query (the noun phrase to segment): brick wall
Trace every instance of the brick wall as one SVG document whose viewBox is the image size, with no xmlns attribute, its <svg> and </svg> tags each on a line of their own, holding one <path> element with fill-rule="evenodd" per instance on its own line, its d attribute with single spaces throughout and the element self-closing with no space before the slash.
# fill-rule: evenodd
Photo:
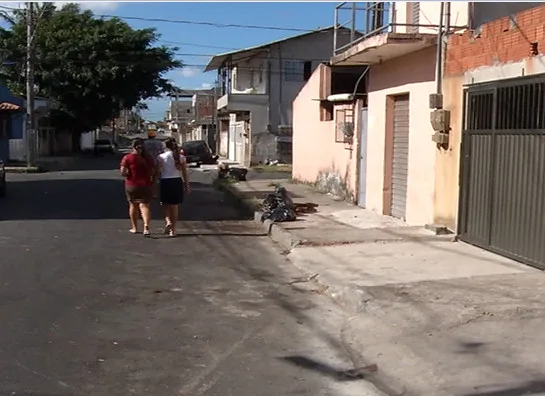
<svg viewBox="0 0 545 396">
<path fill-rule="evenodd" d="M 467 71 L 483 66 L 491 66 L 499 64 L 520 61 L 533 55 L 531 43 L 537 43 L 537 52 L 540 54 L 545 52 L 545 5 L 515 14 L 515 24 L 507 17 L 502 18 L 483 25 L 475 31 L 467 31 L 462 34 L 457 34 L 450 36 L 448 42 L 445 69 L 445 75 L 450 76 L 462 74 Z"/>
</svg>

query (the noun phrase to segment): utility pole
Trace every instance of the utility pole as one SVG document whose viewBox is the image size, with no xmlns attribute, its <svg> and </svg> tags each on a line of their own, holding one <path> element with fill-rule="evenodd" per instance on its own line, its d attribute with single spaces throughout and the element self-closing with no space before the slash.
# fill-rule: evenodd
<svg viewBox="0 0 545 396">
<path fill-rule="evenodd" d="M 34 27 L 33 2 L 26 2 L 26 14 L 27 36 L 26 61 L 26 136 L 27 166 L 29 167 L 34 166 L 35 156 L 37 149 L 34 127 L 35 127 L 34 116 L 34 48 L 33 44 L 34 34 Z"/>
<path fill-rule="evenodd" d="M 214 130 L 214 136 L 216 145 L 215 150 L 217 155 L 219 155 L 220 149 L 220 124 L 218 114 L 217 106 L 218 94 L 219 82 L 217 79 L 214 83 L 213 97 L 212 110 Z"/>
</svg>

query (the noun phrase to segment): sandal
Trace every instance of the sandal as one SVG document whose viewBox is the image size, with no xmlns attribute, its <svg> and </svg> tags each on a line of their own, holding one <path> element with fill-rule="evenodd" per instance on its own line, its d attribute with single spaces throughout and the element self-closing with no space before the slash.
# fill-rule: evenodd
<svg viewBox="0 0 545 396">
<path fill-rule="evenodd" d="M 150 232 L 149 228 L 145 228 L 143 232 L 143 235 L 146 236 L 150 236 Z"/>
<path fill-rule="evenodd" d="M 175 230 L 171 228 L 168 234 L 170 238 L 171 237 L 175 237 L 176 235 L 175 231 L 173 231 Z"/>
<path fill-rule="evenodd" d="M 163 233 L 166 235 L 171 233 L 172 231 L 172 226 L 171 224 L 167 224 L 167 226 L 166 224 L 163 230 Z"/>
</svg>

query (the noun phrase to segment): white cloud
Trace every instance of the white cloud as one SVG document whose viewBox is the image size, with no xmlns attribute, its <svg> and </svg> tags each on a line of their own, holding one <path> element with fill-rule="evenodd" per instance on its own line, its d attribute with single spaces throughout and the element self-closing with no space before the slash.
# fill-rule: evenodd
<svg viewBox="0 0 545 396">
<path fill-rule="evenodd" d="M 208 83 L 202 83 L 201 88 L 204 89 L 208 89 L 212 88 L 212 84 Z"/>
<path fill-rule="evenodd" d="M 80 5 L 82 9 L 88 9 L 94 12 L 107 12 L 116 10 L 120 6 L 120 2 L 105 1 L 81 2 L 79 1 L 58 1 L 53 3 L 59 8 L 68 3 L 76 3 Z M 17 2 L 0 2 L 0 6 L 12 8 L 25 8 L 25 2 Z"/>
<path fill-rule="evenodd" d="M 84 2 L 74 1 L 71 3 L 76 3 L 80 5 L 82 9 L 87 9 L 97 13 L 104 12 L 108 12 L 116 10 L 120 4 L 119 2 L 106 1 L 94 2 Z M 70 1 L 59 1 L 54 3 L 58 7 L 62 7 L 64 4 L 72 2 Z"/>
<path fill-rule="evenodd" d="M 189 77 L 193 77 L 201 73 L 201 72 L 198 68 L 190 66 L 186 67 L 183 67 L 180 72 L 182 76 L 187 78 Z"/>
</svg>

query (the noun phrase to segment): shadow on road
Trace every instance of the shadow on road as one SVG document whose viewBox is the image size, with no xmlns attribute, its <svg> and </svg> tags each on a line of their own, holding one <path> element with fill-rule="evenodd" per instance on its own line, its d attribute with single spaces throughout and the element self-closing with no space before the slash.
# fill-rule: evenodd
<svg viewBox="0 0 545 396">
<path fill-rule="evenodd" d="M 127 219 L 128 207 L 125 196 L 123 183 L 121 179 L 81 179 L 67 178 L 53 179 L 35 178 L 22 181 L 9 182 L 7 197 L 0 199 L 0 220 L 88 220 Z M 236 220 L 244 219 L 243 214 L 233 208 L 223 201 L 223 196 L 210 185 L 205 183 L 191 182 L 192 192 L 187 197 L 180 210 L 180 220 L 185 221 L 213 221 Z M 155 200 L 152 206 L 153 219 L 163 219 L 159 202 Z"/>
<path fill-rule="evenodd" d="M 123 153 L 111 154 L 101 154 L 96 156 L 91 153 L 85 153 L 73 158 L 61 159 L 55 160 L 55 158 L 51 158 L 50 160 L 43 163 L 43 167 L 48 171 L 95 171 L 114 170 L 118 169 L 122 158 L 124 154 Z"/>
</svg>

